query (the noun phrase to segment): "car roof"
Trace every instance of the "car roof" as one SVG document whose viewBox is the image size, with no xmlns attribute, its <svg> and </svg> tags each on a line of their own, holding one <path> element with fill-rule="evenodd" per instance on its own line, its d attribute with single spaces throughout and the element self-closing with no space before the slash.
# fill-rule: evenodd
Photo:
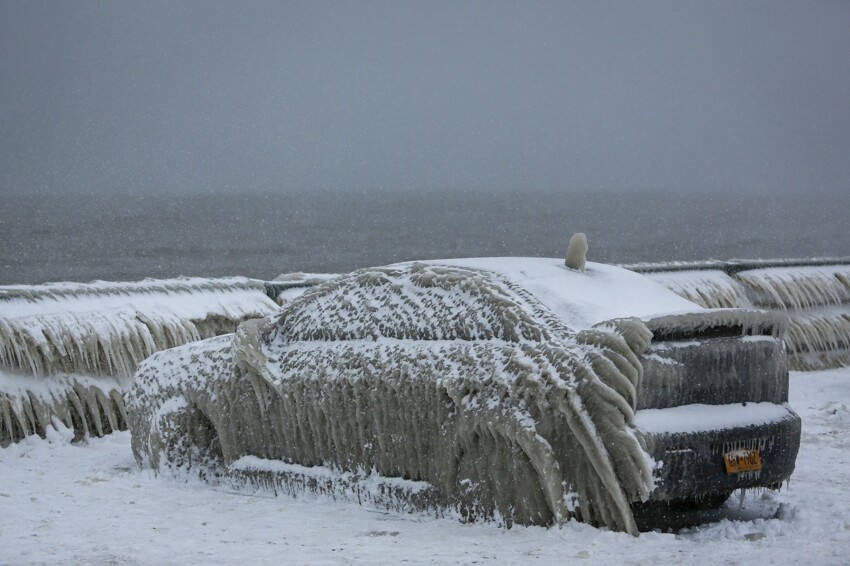
<svg viewBox="0 0 850 566">
<path fill-rule="evenodd" d="M 531 293 L 571 327 L 577 329 L 589 328 L 597 323 L 614 318 L 627 317 L 637 317 L 647 319 L 660 314 L 675 314 L 706 310 L 681 297 L 659 284 L 637 273 L 610 265 L 588 262 L 583 273 L 566 267 L 563 259 L 551 258 L 507 257 L 429 260 L 419 262 L 431 265 L 442 265 L 490 271 L 501 275 Z"/>
</svg>

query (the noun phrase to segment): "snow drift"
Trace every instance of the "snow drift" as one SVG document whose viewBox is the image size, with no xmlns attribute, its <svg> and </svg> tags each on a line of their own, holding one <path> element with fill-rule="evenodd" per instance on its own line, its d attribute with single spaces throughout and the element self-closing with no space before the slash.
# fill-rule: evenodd
<svg viewBox="0 0 850 566">
<path fill-rule="evenodd" d="M 87 284 L 59 283 L 36 286 L 0 286 L 0 444 L 7 444 L 29 434 L 42 434 L 54 418 L 74 429 L 77 435 L 106 433 L 126 426 L 121 396 L 138 364 L 154 352 L 232 331 L 243 320 L 269 315 L 276 309 L 275 303 L 267 297 L 264 283 L 244 278 L 214 279 L 183 278 L 170 280 L 148 280 L 130 283 L 95 282 Z"/>
<path fill-rule="evenodd" d="M 414 494 L 414 505 L 458 511 L 466 517 L 501 516 L 507 523 L 540 524 L 560 523 L 571 517 L 636 534 L 630 502 L 646 500 L 653 488 L 653 463 L 633 430 L 636 394 L 643 370 L 637 354 L 648 346 L 652 333 L 638 319 L 620 319 L 603 327 L 575 331 L 526 290 L 498 274 L 455 266 L 415 263 L 361 270 L 309 290 L 283 307 L 280 315 L 242 324 L 233 337 L 221 337 L 156 354 L 141 364 L 127 397 L 128 418 L 136 460 L 157 469 L 179 468 L 234 477 L 278 477 L 277 485 L 325 485 L 320 479 L 326 473 L 351 484 L 364 477 Z"/>
</svg>

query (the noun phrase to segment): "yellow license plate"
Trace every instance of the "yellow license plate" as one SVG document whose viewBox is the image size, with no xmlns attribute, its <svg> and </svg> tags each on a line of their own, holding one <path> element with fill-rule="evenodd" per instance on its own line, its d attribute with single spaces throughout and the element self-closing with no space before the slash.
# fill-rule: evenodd
<svg viewBox="0 0 850 566">
<path fill-rule="evenodd" d="M 727 474 L 735 474 L 761 470 L 762 464 L 759 450 L 742 449 L 728 452 L 723 455 Z"/>
</svg>

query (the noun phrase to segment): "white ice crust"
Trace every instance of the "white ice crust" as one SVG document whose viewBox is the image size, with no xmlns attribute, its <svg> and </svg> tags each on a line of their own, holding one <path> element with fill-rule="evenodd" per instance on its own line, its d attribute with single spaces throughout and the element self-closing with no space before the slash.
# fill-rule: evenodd
<svg viewBox="0 0 850 566">
<path fill-rule="evenodd" d="M 641 275 L 619 267 L 587 261 L 584 273 L 566 268 L 562 259 L 546 258 L 509 257 L 505 258 L 473 258 L 424 261 L 425 264 L 457 266 L 490 271 L 499 274 L 531 293 L 551 310 L 567 325 L 577 330 L 589 328 L 605 320 L 627 317 L 647 318 L 657 315 L 701 311 L 700 307 Z"/>
<path fill-rule="evenodd" d="M 786 404 L 762 403 L 735 404 L 719 405 L 694 404 L 660 409 L 648 409 L 640 410 L 635 413 L 635 425 L 639 430 L 649 433 L 695 433 L 728 429 L 744 426 L 753 426 L 774 423 L 793 417 L 794 413 Z"/>
</svg>

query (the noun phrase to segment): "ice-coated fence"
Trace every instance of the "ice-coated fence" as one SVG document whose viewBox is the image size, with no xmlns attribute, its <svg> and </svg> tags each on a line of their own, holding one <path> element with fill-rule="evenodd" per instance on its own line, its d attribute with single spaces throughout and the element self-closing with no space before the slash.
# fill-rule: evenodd
<svg viewBox="0 0 850 566">
<path fill-rule="evenodd" d="M 826 258 L 822 259 L 754 260 L 639 264 L 625 265 L 628 269 L 640 272 L 682 296 L 707 308 L 748 307 L 782 311 L 788 316 L 789 324 L 786 340 L 791 369 L 803 371 L 838 367 L 850 364 L 850 258 Z"/>
<path fill-rule="evenodd" d="M 277 308 L 266 283 L 240 277 L 221 279 L 186 278 L 132 282 L 57 283 L 32 286 L 0 286 L 0 446 L 33 434 L 45 435 L 47 427 L 57 420 L 81 436 L 87 434 L 100 435 L 126 427 L 122 396 L 138 364 L 156 351 L 233 331 L 241 321 L 271 314 Z M 296 285 L 290 282 L 278 286 Z"/>
</svg>

